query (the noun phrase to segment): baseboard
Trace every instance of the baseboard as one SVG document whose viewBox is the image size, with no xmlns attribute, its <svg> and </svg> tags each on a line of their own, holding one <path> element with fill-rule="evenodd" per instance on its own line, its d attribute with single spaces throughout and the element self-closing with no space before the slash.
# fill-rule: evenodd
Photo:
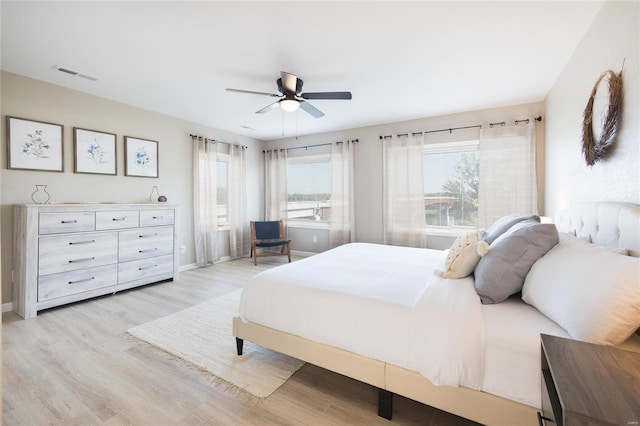
<svg viewBox="0 0 640 426">
<path fill-rule="evenodd" d="M 9 312 L 13 311 L 13 306 L 12 302 L 10 302 L 2 304 L 2 313 Z"/>
<path fill-rule="evenodd" d="M 320 253 L 313 252 L 310 252 L 293 250 L 291 252 L 292 255 L 303 257 L 309 257 L 315 255 Z"/>
<path fill-rule="evenodd" d="M 188 270 L 200 268 L 199 267 L 197 264 L 193 263 L 191 264 L 183 265 L 179 266 L 179 272 L 183 272 Z"/>
<path fill-rule="evenodd" d="M 196 269 L 201 267 L 212 266 L 210 265 L 201 266 L 195 263 L 191 263 L 193 264 L 182 265 L 179 267 L 179 271 L 182 272 L 187 271 L 192 269 Z M 225 262 L 233 260 L 230 256 L 223 256 L 217 261 L 213 264 Z"/>
</svg>

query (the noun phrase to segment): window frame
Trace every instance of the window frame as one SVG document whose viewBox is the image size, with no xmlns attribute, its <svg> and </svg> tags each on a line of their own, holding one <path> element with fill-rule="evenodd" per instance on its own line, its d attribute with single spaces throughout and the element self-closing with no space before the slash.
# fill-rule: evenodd
<svg viewBox="0 0 640 426">
<path fill-rule="evenodd" d="M 330 209 L 331 195 L 331 152 L 325 152 L 323 153 L 308 153 L 287 156 L 286 164 L 287 168 L 287 181 L 289 181 L 289 165 L 299 165 L 319 163 L 328 163 L 329 167 L 329 207 Z M 289 195 L 289 188 L 287 188 L 287 226 L 294 228 L 321 229 L 329 229 L 330 225 L 330 220 L 317 220 L 294 218 L 289 218 L 289 203 L 288 199 Z"/>
<path fill-rule="evenodd" d="M 423 156 L 434 154 L 442 154 L 455 153 L 474 152 L 479 153 L 479 138 L 475 138 L 467 140 L 442 142 L 424 143 L 423 148 Z M 478 229 L 477 225 L 473 226 L 448 226 L 426 225 L 426 235 L 437 236 L 452 236 L 456 237 L 465 233 Z M 427 177 L 423 175 L 423 180 Z"/>
</svg>

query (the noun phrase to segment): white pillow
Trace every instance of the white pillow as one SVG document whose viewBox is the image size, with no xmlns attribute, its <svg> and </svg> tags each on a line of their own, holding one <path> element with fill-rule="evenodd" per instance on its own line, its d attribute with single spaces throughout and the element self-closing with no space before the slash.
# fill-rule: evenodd
<svg viewBox="0 0 640 426">
<path fill-rule="evenodd" d="M 640 258 L 624 256 L 604 250 L 602 247 L 573 241 L 562 241 L 534 264 L 526 277 L 522 292 L 522 299 L 562 327 L 575 339 L 598 344 L 618 344 L 626 340 L 640 325 Z"/>
<path fill-rule="evenodd" d="M 597 249 L 614 253 L 626 256 L 629 254 L 628 249 L 624 248 L 615 247 L 592 244 L 590 236 L 579 237 L 573 236 L 569 234 L 563 233 L 559 233 L 560 237 L 560 242 L 566 244 L 571 244 L 586 245 L 592 247 L 593 249 Z"/>
<path fill-rule="evenodd" d="M 455 279 L 467 277 L 473 272 L 482 254 L 488 251 L 488 244 L 480 239 L 484 234 L 485 230 L 481 230 L 462 234 L 455 240 L 450 249 L 445 262 L 445 270 L 440 272 L 440 275 L 445 278 L 451 278 Z"/>
</svg>

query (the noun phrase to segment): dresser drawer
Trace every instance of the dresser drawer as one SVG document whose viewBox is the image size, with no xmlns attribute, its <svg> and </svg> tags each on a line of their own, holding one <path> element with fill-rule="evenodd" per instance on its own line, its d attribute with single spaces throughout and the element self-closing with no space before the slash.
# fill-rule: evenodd
<svg viewBox="0 0 640 426">
<path fill-rule="evenodd" d="M 127 261 L 157 256 L 165 255 L 173 253 L 174 244 L 173 227 L 157 227 L 155 228 L 148 228 L 124 231 L 119 232 L 119 261 Z"/>
<path fill-rule="evenodd" d="M 39 214 L 39 235 L 50 234 L 76 232 L 91 231 L 95 230 L 95 212 L 44 212 Z"/>
<path fill-rule="evenodd" d="M 174 210 L 166 209 L 168 210 L 144 210 L 140 211 L 140 226 L 143 227 L 151 226 L 170 225 L 174 224 Z"/>
<path fill-rule="evenodd" d="M 110 265 L 79 270 L 78 271 L 66 272 L 39 277 L 38 282 L 38 301 L 41 302 L 57 298 L 105 287 L 112 286 L 117 284 L 117 264 Z"/>
<path fill-rule="evenodd" d="M 96 230 L 106 230 L 117 229 L 134 228 L 139 226 L 139 211 L 135 210 L 131 210 L 127 211 L 102 211 L 96 212 Z"/>
<path fill-rule="evenodd" d="M 117 259 L 118 236 L 116 232 L 101 233 L 80 233 L 40 237 L 38 259 L 39 266 L 38 275 L 44 275 L 116 263 Z"/>
<path fill-rule="evenodd" d="M 119 283 L 123 283 L 153 276 L 171 274 L 173 271 L 173 255 L 167 255 L 152 258 L 144 259 L 121 263 L 118 266 L 118 279 Z"/>
</svg>

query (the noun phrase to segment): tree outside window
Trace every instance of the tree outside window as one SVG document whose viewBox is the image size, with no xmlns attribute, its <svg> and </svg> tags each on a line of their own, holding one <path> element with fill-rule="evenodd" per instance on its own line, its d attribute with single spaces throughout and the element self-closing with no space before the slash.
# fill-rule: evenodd
<svg viewBox="0 0 640 426">
<path fill-rule="evenodd" d="M 477 141 L 473 143 L 466 143 L 461 146 L 453 144 L 445 150 L 439 145 L 439 149 L 425 150 L 424 161 L 425 214 L 427 226 L 432 227 L 464 228 L 477 226 L 479 167 L 477 147 Z"/>
</svg>

